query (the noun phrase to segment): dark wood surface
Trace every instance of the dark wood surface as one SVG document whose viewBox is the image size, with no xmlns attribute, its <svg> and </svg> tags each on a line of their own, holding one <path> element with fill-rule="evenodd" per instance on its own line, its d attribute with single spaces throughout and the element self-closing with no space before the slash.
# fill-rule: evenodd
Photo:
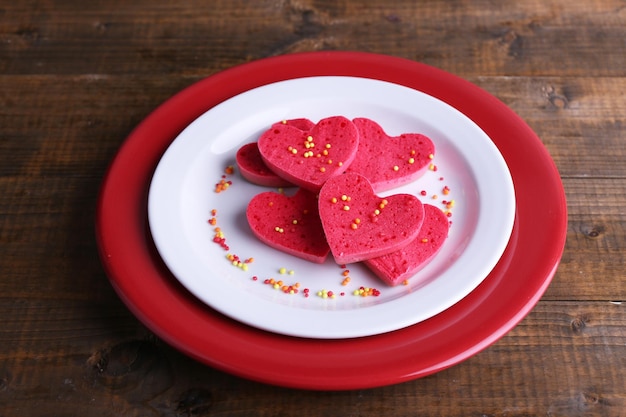
<svg viewBox="0 0 626 417">
<path fill-rule="evenodd" d="M 292 0 L 240 1 L 145 0 L 133 1 L 0 1 L 0 417 L 13 416 L 418 416 L 626 416 L 626 94 L 626 4 L 623 0 L 421 1 Z M 314 50 L 357 50 L 399 56 L 441 68 L 477 84 L 507 104 L 533 128 L 548 148 L 561 174 L 568 201 L 569 221 L 566 248 L 554 280 L 534 310 L 514 329 L 488 349 L 451 368 L 428 377 L 388 387 L 341 392 L 311 392 L 269 386 L 232 376 L 195 362 L 159 340 L 132 315 L 113 290 L 98 258 L 94 229 L 96 199 L 105 169 L 131 130 L 165 99 L 196 81 L 238 64 L 275 55 Z"/>
</svg>

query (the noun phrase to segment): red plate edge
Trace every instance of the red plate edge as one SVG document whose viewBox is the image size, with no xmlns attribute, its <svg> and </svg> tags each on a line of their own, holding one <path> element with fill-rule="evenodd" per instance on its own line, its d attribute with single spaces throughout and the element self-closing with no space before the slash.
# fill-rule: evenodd
<svg viewBox="0 0 626 417">
<path fill-rule="evenodd" d="M 525 122 L 495 97 L 467 81 L 438 69 L 406 59 L 369 53 L 332 51 L 285 55 L 242 64 L 204 79 L 183 90 L 157 108 L 131 133 L 114 158 L 104 179 L 99 198 L 96 231 L 102 262 L 114 288 L 132 312 L 159 337 L 179 350 L 201 362 L 230 373 L 261 382 L 295 388 L 330 390 L 369 388 L 397 383 L 425 376 L 454 365 L 486 348 L 508 332 L 533 308 L 545 291 L 555 272 L 564 248 L 567 226 L 565 195 L 556 166 L 540 140 Z M 336 341 L 293 338 L 261 331 L 241 324 L 217 313 L 197 300 L 183 289 L 164 266 L 153 247 L 146 224 L 146 197 L 152 173 L 165 149 L 182 129 L 211 107 L 237 94 L 262 85 L 287 79 L 322 75 L 343 75 L 384 80 L 416 89 L 445 101 L 471 118 L 492 138 L 507 161 L 515 184 L 518 210 L 511 240 L 501 260 L 489 276 L 474 292 L 446 311 L 426 321 L 395 332 L 363 338 Z M 541 212 L 534 204 L 542 202 Z"/>
</svg>

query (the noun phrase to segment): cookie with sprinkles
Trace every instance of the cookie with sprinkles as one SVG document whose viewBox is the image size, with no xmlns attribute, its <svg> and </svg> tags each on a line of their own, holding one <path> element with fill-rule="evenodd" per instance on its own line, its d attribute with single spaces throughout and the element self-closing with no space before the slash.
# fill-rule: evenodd
<svg viewBox="0 0 626 417">
<path fill-rule="evenodd" d="M 288 181 L 277 175 L 266 165 L 261 156 L 256 142 L 246 144 L 239 148 L 236 154 L 236 162 L 242 177 L 253 184 L 270 187 L 286 187 L 294 185 Z"/>
<path fill-rule="evenodd" d="M 317 196 L 313 193 L 304 189 L 299 189 L 292 197 L 281 193 L 269 191 L 255 195 L 248 204 L 246 214 L 249 226 L 256 237 L 267 245 L 284 252 L 316 263 L 323 263 L 330 252 L 317 210 Z"/>
<path fill-rule="evenodd" d="M 368 118 L 356 118 L 352 120 L 359 132 L 359 149 L 357 155 L 351 165 L 345 170 L 366 176 L 370 181 L 375 192 L 385 191 L 413 181 L 420 177 L 427 171 L 435 152 L 435 146 L 431 139 L 423 134 L 413 133 L 405 133 L 398 136 L 389 136 L 378 123 Z"/>
<path fill-rule="evenodd" d="M 265 163 L 262 158 L 258 148 L 258 144 L 255 142 L 246 144 L 239 148 L 236 154 L 236 162 L 239 168 L 239 172 L 245 179 L 254 184 L 269 187 L 285 187 L 294 186 L 290 182 L 275 174 Z M 288 125 L 301 130 L 306 131 L 312 129 L 316 124 L 307 118 L 296 118 L 275 123 L 273 126 L 280 125 Z"/>
<path fill-rule="evenodd" d="M 327 180 L 344 172 L 356 157 L 359 141 L 359 133 L 352 121 L 342 116 L 333 116 L 321 120 L 308 130 L 303 130 L 289 124 L 276 123 L 258 138 L 258 147 L 264 162 L 274 173 L 292 183 L 311 191 L 317 192 Z"/>
<path fill-rule="evenodd" d="M 320 190 L 318 201 L 319 213 L 324 231 L 334 259 L 339 264 L 351 263 L 385 255 L 400 249 L 415 239 L 420 231 L 424 217 L 423 203 L 416 197 L 409 194 L 397 194 L 385 197 L 377 196 L 367 178 L 354 172 L 345 174 L 329 179 Z"/>
<path fill-rule="evenodd" d="M 393 286 L 404 282 L 428 264 L 439 251 L 448 236 L 449 226 L 448 218 L 442 210 L 430 204 L 424 204 L 425 217 L 422 227 L 418 235 L 410 244 L 395 252 L 383 256 L 370 259 L 364 261 L 365 265 L 370 269 L 383 281 Z"/>
</svg>

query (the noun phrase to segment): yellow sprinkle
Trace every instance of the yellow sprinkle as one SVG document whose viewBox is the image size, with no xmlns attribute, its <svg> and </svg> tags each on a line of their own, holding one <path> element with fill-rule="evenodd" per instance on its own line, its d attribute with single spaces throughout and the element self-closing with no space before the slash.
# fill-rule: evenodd
<svg viewBox="0 0 626 417">
<path fill-rule="evenodd" d="M 297 149 L 293 148 L 292 148 L 291 152 L 292 154 L 296 154 L 298 153 Z"/>
<path fill-rule="evenodd" d="M 286 272 L 286 268 L 282 267 L 279 269 L 279 273 L 282 275 L 284 275 Z"/>
<path fill-rule="evenodd" d="M 393 170 L 397 172 L 399 169 L 399 168 L 397 165 L 393 167 Z"/>
<path fill-rule="evenodd" d="M 356 230 L 358 227 L 359 226 L 355 223 L 352 223 L 351 225 L 351 229 Z"/>
<path fill-rule="evenodd" d="M 292 220 L 292 224 L 294 224 L 294 225 L 298 224 L 298 220 L 297 219 L 293 219 L 295 220 Z"/>
<path fill-rule="evenodd" d="M 433 158 L 434 160 L 434 154 L 430 154 L 429 153 L 428 158 L 432 160 Z"/>
<path fill-rule="evenodd" d="M 410 164 L 414 164 L 415 161 L 414 158 L 409 158 L 408 163 Z"/>
<path fill-rule="evenodd" d="M 380 210 L 378 209 L 377 208 L 374 212 L 375 215 L 379 215 L 380 214 Z"/>
<path fill-rule="evenodd" d="M 328 144 L 328 142 L 325 146 L 326 149 L 330 149 L 331 148 L 331 144 Z"/>
<path fill-rule="evenodd" d="M 343 165 L 343 161 L 342 163 L 341 161 L 336 164 L 341 167 Z"/>
<path fill-rule="evenodd" d="M 312 142 L 313 141 L 313 137 L 312 136 L 308 136 L 306 140 L 309 142 Z"/>
<path fill-rule="evenodd" d="M 343 208 L 344 211 L 349 211 L 350 209 L 351 208 L 347 205 L 344 205 Z"/>
<path fill-rule="evenodd" d="M 345 201 L 349 198 L 345 195 L 342 195 L 341 198 L 342 201 Z"/>
</svg>

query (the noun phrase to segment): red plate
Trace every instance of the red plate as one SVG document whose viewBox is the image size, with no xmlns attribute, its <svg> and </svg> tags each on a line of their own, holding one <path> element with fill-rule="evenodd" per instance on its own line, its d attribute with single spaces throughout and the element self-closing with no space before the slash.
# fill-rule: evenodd
<svg viewBox="0 0 626 417">
<path fill-rule="evenodd" d="M 198 82 L 162 104 L 131 133 L 112 162 L 101 189 L 96 226 L 102 262 L 116 291 L 132 312 L 159 337 L 186 354 L 208 365 L 239 376 L 267 383 L 297 388 L 333 390 L 367 388 L 392 384 L 425 376 L 454 365 L 488 347 L 516 325 L 535 305 L 551 281 L 561 257 L 565 241 L 567 224 L 566 201 L 560 177 L 550 156 L 537 136 L 516 114 L 494 97 L 470 83 L 438 69 L 400 58 L 356 52 L 315 52 L 274 57 L 234 67 Z M 496 267 L 477 289 L 451 308 L 428 320 L 398 331 L 364 338 L 337 340 L 315 340 L 278 335 L 247 326 L 221 315 L 199 301 L 184 289 L 163 264 L 154 247 L 147 228 L 147 194 L 152 174 L 162 154 L 183 128 L 218 103 L 252 88 L 287 79 L 325 75 L 340 75 L 378 79 L 410 87 L 445 101 L 468 116 L 492 138 L 507 162 L 515 185 L 517 204 L 516 220 L 509 245 Z"/>
</svg>

